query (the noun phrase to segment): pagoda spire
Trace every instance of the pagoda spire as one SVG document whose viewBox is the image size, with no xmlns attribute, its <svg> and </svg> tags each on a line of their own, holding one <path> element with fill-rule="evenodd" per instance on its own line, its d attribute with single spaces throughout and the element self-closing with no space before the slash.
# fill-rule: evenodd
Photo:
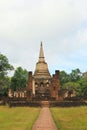
<svg viewBox="0 0 87 130">
<path fill-rule="evenodd" d="M 41 40 L 40 49 L 39 58 L 39 62 L 45 62 L 44 55 L 43 47 L 42 42 Z"/>
<path fill-rule="evenodd" d="M 39 59 L 37 63 L 36 62 L 36 66 L 34 74 L 34 78 L 37 78 L 35 79 L 39 78 L 42 79 L 40 78 L 46 79 L 47 77 L 47 79 L 51 78 L 48 68 L 48 66 L 46 62 L 45 61 L 43 48 L 42 41 L 40 45 Z"/>
</svg>

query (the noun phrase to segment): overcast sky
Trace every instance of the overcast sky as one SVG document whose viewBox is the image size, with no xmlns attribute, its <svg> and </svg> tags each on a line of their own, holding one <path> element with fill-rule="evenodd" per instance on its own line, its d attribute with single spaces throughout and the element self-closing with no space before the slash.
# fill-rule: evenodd
<svg viewBox="0 0 87 130">
<path fill-rule="evenodd" d="M 38 60 L 40 45 L 40 41 L 42 41 L 44 50 L 45 59 L 48 64 L 49 70 L 52 74 L 54 73 L 56 69 L 61 70 L 59 71 L 64 70 L 67 72 L 71 72 L 72 69 L 74 69 L 78 68 L 83 72 L 87 71 L 87 0 L 0 0 L 0 53 L 5 54 L 9 61 L 15 68 L 19 66 L 30 71 L 34 71 L 36 63 Z"/>
</svg>

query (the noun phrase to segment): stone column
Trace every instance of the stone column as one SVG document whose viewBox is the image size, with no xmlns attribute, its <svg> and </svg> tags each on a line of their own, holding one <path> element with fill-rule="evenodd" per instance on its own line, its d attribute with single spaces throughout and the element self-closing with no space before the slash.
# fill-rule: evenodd
<svg viewBox="0 0 87 130">
<path fill-rule="evenodd" d="M 35 97 L 35 81 L 33 79 L 32 86 L 32 92 Z"/>
</svg>

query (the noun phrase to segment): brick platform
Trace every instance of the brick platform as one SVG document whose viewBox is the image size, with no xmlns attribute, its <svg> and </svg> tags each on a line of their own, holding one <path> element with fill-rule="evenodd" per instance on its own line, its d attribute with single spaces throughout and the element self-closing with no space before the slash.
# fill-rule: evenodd
<svg viewBox="0 0 87 130">
<path fill-rule="evenodd" d="M 58 130 L 52 118 L 50 111 L 48 107 L 43 107 L 40 112 L 40 114 L 38 118 L 33 126 L 31 130 Z"/>
</svg>

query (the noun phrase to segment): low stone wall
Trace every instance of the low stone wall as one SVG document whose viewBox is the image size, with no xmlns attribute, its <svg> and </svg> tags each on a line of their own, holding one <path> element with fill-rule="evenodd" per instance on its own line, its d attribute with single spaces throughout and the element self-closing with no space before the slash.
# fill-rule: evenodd
<svg viewBox="0 0 87 130">
<path fill-rule="evenodd" d="M 87 104 L 86 102 L 82 101 L 50 101 L 50 103 L 49 101 L 50 107 L 71 107 L 82 106 L 86 106 Z"/>
<path fill-rule="evenodd" d="M 48 107 L 71 107 L 82 106 L 86 106 L 87 104 L 86 102 L 83 102 L 79 101 L 81 102 L 77 101 L 61 101 L 63 102 L 57 101 L 49 101 L 49 105 L 48 106 L 48 102 L 47 104 L 46 102 L 44 106 L 43 103 L 40 101 L 27 101 L 21 100 L 17 101 L 19 100 L 13 100 L 15 101 L 10 101 L 9 104 L 10 107 L 23 106 L 37 107 L 50 106 Z"/>
<path fill-rule="evenodd" d="M 8 101 L 8 97 L 2 96 L 0 96 L 0 105 L 6 105 L 6 104 Z"/>
<path fill-rule="evenodd" d="M 39 101 L 30 101 L 25 98 L 12 98 L 14 99 L 10 98 L 8 101 L 9 106 L 12 107 L 20 106 L 24 106 L 37 107 L 41 106 L 41 102 Z"/>
<path fill-rule="evenodd" d="M 5 97 L 1 99 L 0 98 L 1 102 L 0 100 L 1 104 L 2 105 L 6 105 L 7 103 L 10 107 L 23 106 L 38 107 L 42 107 L 46 106 L 51 107 L 69 107 L 82 106 L 86 106 L 87 105 L 87 101 L 85 100 L 71 101 L 30 101 L 29 99 L 25 98 L 7 98 Z"/>
</svg>

